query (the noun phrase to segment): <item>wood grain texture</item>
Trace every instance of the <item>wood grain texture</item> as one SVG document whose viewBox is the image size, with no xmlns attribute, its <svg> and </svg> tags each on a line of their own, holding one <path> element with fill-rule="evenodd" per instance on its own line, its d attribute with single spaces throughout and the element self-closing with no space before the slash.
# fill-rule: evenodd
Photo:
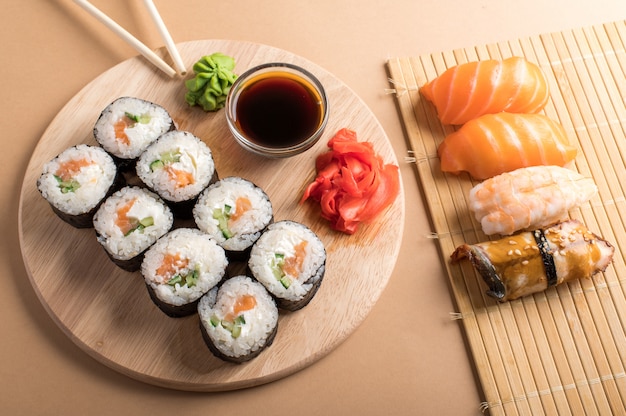
<svg viewBox="0 0 626 416">
<path fill-rule="evenodd" d="M 626 186 L 624 174 L 626 170 L 626 21 L 607 24 L 421 56 L 391 59 L 388 66 L 400 113 L 415 160 L 417 175 L 428 201 L 428 208 L 458 311 L 455 316 L 462 323 L 486 400 L 481 407 L 492 415 L 537 415 L 626 414 L 626 266 L 624 260 L 626 245 Z M 486 295 L 486 286 L 469 262 L 452 264 L 448 258 L 458 245 L 488 240 L 468 208 L 467 198 L 469 191 L 477 182 L 465 174 L 455 176 L 441 172 L 436 148 L 454 128 L 439 122 L 435 108 L 420 95 L 418 88 L 450 67 L 469 61 L 506 58 L 511 56 L 523 56 L 539 65 L 548 77 L 551 96 L 543 113 L 564 125 L 571 143 L 580 150 L 572 168 L 596 181 L 600 193 L 588 203 L 570 212 L 570 216 L 581 221 L 591 230 L 611 242 L 616 247 L 613 264 L 604 272 L 583 280 L 561 285 L 533 295 L 501 304 Z"/>
<path fill-rule="evenodd" d="M 355 130 L 360 140 L 370 140 L 387 163 L 398 163 L 385 133 L 369 109 L 348 87 L 325 70 L 306 60 L 283 50 L 260 44 L 220 40 L 203 40 L 178 44 L 180 52 L 188 66 L 204 55 L 219 51 L 236 58 L 236 74 L 258 64 L 274 61 L 291 62 L 304 67 L 317 76 L 325 87 L 330 103 L 330 117 L 324 135 L 314 148 L 296 157 L 278 160 L 265 159 L 245 151 L 231 137 L 223 111 L 207 114 L 197 107 L 189 107 L 184 100 L 185 86 L 182 78 L 169 79 L 140 57 L 125 61 L 99 76 L 70 100 L 49 125 L 34 152 L 26 173 L 20 198 L 19 223 L 20 242 L 25 264 L 35 292 L 56 323 L 82 349 L 105 365 L 141 381 L 169 388 L 198 391 L 222 391 L 255 386 L 287 376 L 313 363 L 329 353 L 351 334 L 365 318 L 383 291 L 393 270 L 401 242 L 404 223 L 404 195 L 402 191 L 394 204 L 374 221 L 351 236 L 332 231 L 319 214 L 319 207 L 314 203 L 297 204 L 304 188 L 315 176 L 314 162 L 316 155 L 326 150 L 326 142 L 339 129 L 345 127 Z M 112 100 L 124 95 L 135 96 L 160 104 L 168 110 L 180 129 L 189 131 L 204 140 L 212 150 L 220 177 L 240 176 L 251 180 L 266 191 L 272 201 L 276 220 L 290 219 L 304 223 L 319 235 L 327 248 L 327 269 L 323 284 L 313 301 L 300 312 L 280 314 L 278 334 L 273 345 L 253 361 L 240 365 L 229 364 L 213 357 L 201 338 L 198 315 L 177 319 L 169 318 L 159 311 L 149 298 L 140 274 L 126 272 L 113 265 L 97 242 L 93 229 L 74 229 L 58 219 L 36 189 L 36 182 L 44 163 L 68 147 L 79 143 L 96 144 L 91 131 L 98 115 Z"/>
</svg>

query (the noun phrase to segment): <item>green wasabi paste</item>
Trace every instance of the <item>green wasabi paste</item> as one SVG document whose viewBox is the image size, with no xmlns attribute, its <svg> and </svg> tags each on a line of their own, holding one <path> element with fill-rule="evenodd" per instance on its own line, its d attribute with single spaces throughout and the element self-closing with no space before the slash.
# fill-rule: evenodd
<svg viewBox="0 0 626 416">
<path fill-rule="evenodd" d="M 194 78 L 184 81 L 188 91 L 185 95 L 185 100 L 190 106 L 199 105 L 206 111 L 216 111 L 224 107 L 227 95 L 237 76 L 232 72 L 235 66 L 235 62 L 233 58 L 218 52 L 203 57 L 193 65 L 193 70 L 196 75 Z"/>
</svg>

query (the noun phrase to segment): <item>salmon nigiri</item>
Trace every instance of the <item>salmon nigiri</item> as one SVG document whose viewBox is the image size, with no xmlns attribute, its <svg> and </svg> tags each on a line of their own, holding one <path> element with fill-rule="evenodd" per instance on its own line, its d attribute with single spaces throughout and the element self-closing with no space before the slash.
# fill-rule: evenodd
<svg viewBox="0 0 626 416">
<path fill-rule="evenodd" d="M 518 113 L 538 113 L 546 104 L 549 97 L 549 90 L 546 76 L 538 66 L 521 57 L 513 57 L 503 60 L 494 60 L 474 61 L 458 65 L 447 70 L 437 78 L 422 86 L 419 90 L 427 100 L 433 103 L 436 108 L 440 121 L 445 124 L 459 125 L 479 116 L 503 111 Z"/>
<path fill-rule="evenodd" d="M 485 179 L 518 168 L 541 165 L 553 165 L 564 166 L 576 157 L 577 148 L 569 144 L 564 128 L 560 124 L 541 114 L 498 113 L 484 115 L 468 122 L 456 131 L 447 136 L 438 148 L 442 171 L 457 174 L 466 170 L 474 179 Z"/>
<path fill-rule="evenodd" d="M 568 211 L 588 201 L 597 194 L 597 186 L 593 180 L 567 168 L 556 166 L 534 166 L 520 169 L 499 175 L 484 181 L 472 188 L 469 193 L 468 202 L 469 209 L 474 213 L 476 220 L 480 222 L 483 232 L 487 235 L 499 234 L 510 235 L 519 230 L 539 228 L 553 224 L 566 218 Z"/>
</svg>

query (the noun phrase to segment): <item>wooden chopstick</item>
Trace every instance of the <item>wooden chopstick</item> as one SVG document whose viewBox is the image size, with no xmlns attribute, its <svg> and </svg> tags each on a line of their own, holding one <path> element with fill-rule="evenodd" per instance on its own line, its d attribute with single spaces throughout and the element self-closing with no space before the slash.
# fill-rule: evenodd
<svg viewBox="0 0 626 416">
<path fill-rule="evenodd" d="M 150 14 L 161 36 L 165 43 L 166 47 L 170 54 L 180 74 L 185 75 L 187 71 L 178 50 L 157 9 L 153 1 L 151 0 L 144 0 L 144 3 Z"/>
<path fill-rule="evenodd" d="M 147 59 L 169 76 L 172 77 L 176 74 L 176 70 L 171 67 L 150 49 L 117 23 L 86 0 L 74 0 L 74 2 L 80 6 L 121 38 L 140 53 Z"/>
</svg>

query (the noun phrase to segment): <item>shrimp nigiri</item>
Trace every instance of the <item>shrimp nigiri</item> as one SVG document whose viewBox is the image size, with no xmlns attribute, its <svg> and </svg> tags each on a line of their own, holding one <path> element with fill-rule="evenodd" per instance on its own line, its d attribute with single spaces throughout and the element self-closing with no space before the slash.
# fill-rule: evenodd
<svg viewBox="0 0 626 416">
<path fill-rule="evenodd" d="M 498 113 L 484 115 L 465 124 L 458 130 L 447 136 L 438 148 L 442 171 L 457 174 L 465 170 L 476 179 L 485 179 L 518 168 L 541 165 L 553 165 L 564 166 L 576 157 L 577 149 L 569 144 L 564 128 L 560 124 L 541 114 Z"/>
<path fill-rule="evenodd" d="M 536 65 L 521 57 L 513 57 L 503 60 L 494 60 L 474 61 L 458 65 L 447 70 L 438 77 L 422 86 L 420 90 L 423 96 L 435 105 L 440 121 L 445 124 L 462 124 L 481 115 L 504 111 L 519 113 L 538 113 L 546 104 L 549 97 L 549 89 L 546 77 L 542 70 Z"/>
<path fill-rule="evenodd" d="M 468 203 L 469 209 L 474 212 L 475 217 L 481 224 L 483 232 L 487 235 L 499 234 L 510 235 L 520 230 L 539 228 L 551 225 L 566 218 L 568 211 L 590 200 L 597 192 L 597 187 L 593 179 L 587 178 L 572 170 L 557 166 L 535 166 L 519 169 L 493 177 L 473 187 L 469 192 Z"/>
</svg>

